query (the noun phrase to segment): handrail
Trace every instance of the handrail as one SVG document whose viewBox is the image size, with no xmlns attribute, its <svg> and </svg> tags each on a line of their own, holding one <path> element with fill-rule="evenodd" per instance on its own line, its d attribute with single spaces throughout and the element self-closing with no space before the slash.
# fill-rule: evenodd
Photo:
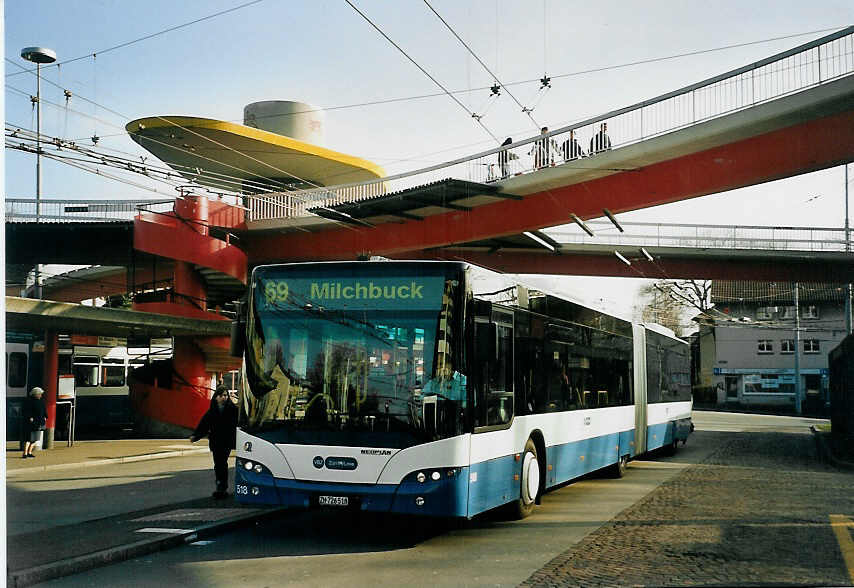
<svg viewBox="0 0 854 588">
<path fill-rule="evenodd" d="M 669 223 L 665 223 L 634 221 L 624 221 L 620 220 L 620 225 L 624 227 L 638 226 L 639 227 L 682 227 L 696 229 L 725 229 L 729 230 L 736 229 L 781 230 L 799 230 L 822 231 L 845 231 L 844 227 L 829 227 L 795 226 L 759 225 L 735 225 L 713 224 Z M 587 220 L 584 224 L 591 225 L 599 225 L 611 228 L 616 228 L 612 222 L 604 220 Z M 567 229 L 560 229 L 560 231 L 567 231 L 574 230 L 574 225 L 566 225 Z M 555 233 L 559 230 L 555 228 Z M 549 231 L 552 229 L 545 229 Z"/>
</svg>

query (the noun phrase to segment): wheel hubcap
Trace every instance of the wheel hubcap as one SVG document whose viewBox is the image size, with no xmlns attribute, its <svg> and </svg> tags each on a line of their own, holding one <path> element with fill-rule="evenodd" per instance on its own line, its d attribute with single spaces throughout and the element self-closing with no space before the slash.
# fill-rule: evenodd
<svg viewBox="0 0 854 588">
<path fill-rule="evenodd" d="M 522 497 L 525 504 L 528 505 L 534 502 L 539 486 L 539 479 L 540 475 L 538 463 L 536 457 L 532 452 L 527 452 L 524 458 L 522 472 L 523 477 L 522 482 Z"/>
</svg>

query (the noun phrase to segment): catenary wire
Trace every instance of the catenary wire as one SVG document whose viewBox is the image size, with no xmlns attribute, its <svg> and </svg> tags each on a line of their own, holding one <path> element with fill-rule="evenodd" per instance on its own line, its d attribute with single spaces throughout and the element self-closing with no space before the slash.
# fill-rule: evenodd
<svg viewBox="0 0 854 588">
<path fill-rule="evenodd" d="M 265 0 L 253 0 L 234 7 L 178 25 L 129 41 L 98 51 L 94 51 L 78 57 L 55 63 L 57 67 L 92 57 L 122 48 L 146 40 L 208 20 L 261 2 Z M 26 71 L 6 74 L 6 78 L 19 75 L 28 71 L 33 72 L 37 69 L 25 70 Z"/>
<path fill-rule="evenodd" d="M 319 188 L 323 187 L 314 183 L 245 154 L 233 148 L 227 146 L 201 134 L 185 127 L 165 117 L 158 116 L 154 117 L 167 123 L 215 144 L 245 157 L 301 182 Z M 77 97 L 95 106 L 103 109 L 123 119 L 129 118 L 123 114 L 78 94 Z M 174 149 L 182 151 L 204 159 L 214 160 L 196 154 L 191 151 L 170 145 L 166 143 L 147 137 L 146 140 L 152 141 Z M 219 162 L 215 162 L 222 165 L 245 172 L 262 179 L 269 180 L 271 178 L 264 177 L 244 169 Z M 64 89 L 59 85 L 49 80 L 44 81 L 61 89 Z M 282 191 L 292 191 L 286 184 L 279 184 L 285 189 Z M 30 71 L 35 75 L 35 71 L 31 70 L 25 70 Z M 7 61 L 13 62 L 6 57 Z"/>
<path fill-rule="evenodd" d="M 560 78 L 587 74 L 629 67 L 636 65 L 663 61 L 713 52 L 771 42 L 831 31 L 837 30 L 841 27 L 828 28 L 764 39 L 755 41 L 699 50 L 644 60 L 561 74 L 552 75 L 552 78 Z M 306 113 L 355 108 L 445 96 L 445 92 L 435 93 L 386 99 L 351 104 L 309 109 L 288 113 L 288 116 Z M 489 85 L 484 87 L 471 88 L 451 91 L 452 95 L 486 90 L 490 89 Z M 540 82 L 540 79 L 529 79 L 501 84 L 505 87 Z M 487 143 L 485 141 L 481 141 L 458 147 L 451 148 L 446 151 Z M 6 57 L 6 61 L 24 70 L 15 74 L 30 71 Z M 113 135 L 106 135 L 101 138 L 113 136 L 125 136 L 126 132 Z M 240 119 L 233 119 L 228 122 L 240 122 Z M 407 161 L 411 159 L 400 159 L 399 161 Z M 271 116 L 283 116 L 281 115 L 267 115 Z M 447 150 L 435 152 L 440 153 Z"/>
<path fill-rule="evenodd" d="M 500 143 L 497 137 L 488 129 L 484 123 L 466 108 L 464 104 L 428 72 L 417 62 L 410 56 L 395 42 L 349 0 L 345 0 L 351 7 L 355 11 L 413 64 L 425 75 L 439 87 L 443 90 L 444 94 L 448 96 L 455 102 L 468 114 L 494 139 L 496 143 Z"/>
<path fill-rule="evenodd" d="M 508 94 L 519 107 L 530 119 L 538 131 L 541 125 L 533 118 L 532 112 L 527 111 L 524 107 L 499 79 L 471 48 L 436 10 L 428 0 L 423 0 L 426 5 L 446 27 L 478 62 L 493 78 L 500 86 L 504 87 Z"/>
</svg>

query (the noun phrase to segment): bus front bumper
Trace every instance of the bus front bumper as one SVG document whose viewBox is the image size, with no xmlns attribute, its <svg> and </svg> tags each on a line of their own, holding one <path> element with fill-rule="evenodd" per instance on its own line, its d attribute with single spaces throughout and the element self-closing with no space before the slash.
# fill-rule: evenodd
<svg viewBox="0 0 854 588">
<path fill-rule="evenodd" d="M 361 484 L 314 482 L 277 478 L 268 473 L 257 474 L 242 468 L 235 468 L 235 498 L 242 504 L 259 504 L 283 506 L 289 508 L 315 508 L 327 506 L 373 512 L 384 512 L 449 517 L 467 517 L 468 481 L 468 467 L 451 468 L 429 468 L 409 474 L 398 484 Z M 424 481 L 419 483 L 419 473 L 423 475 Z"/>
</svg>

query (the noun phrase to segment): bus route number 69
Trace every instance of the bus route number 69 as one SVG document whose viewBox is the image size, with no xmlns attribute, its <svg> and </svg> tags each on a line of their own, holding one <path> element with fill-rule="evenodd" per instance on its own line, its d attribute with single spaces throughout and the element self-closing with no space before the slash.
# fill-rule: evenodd
<svg viewBox="0 0 854 588">
<path fill-rule="evenodd" d="M 283 280 L 270 280 L 265 283 L 264 292 L 265 299 L 268 305 L 278 302 L 283 302 L 287 300 L 289 292 L 289 288 L 287 282 Z"/>
</svg>

